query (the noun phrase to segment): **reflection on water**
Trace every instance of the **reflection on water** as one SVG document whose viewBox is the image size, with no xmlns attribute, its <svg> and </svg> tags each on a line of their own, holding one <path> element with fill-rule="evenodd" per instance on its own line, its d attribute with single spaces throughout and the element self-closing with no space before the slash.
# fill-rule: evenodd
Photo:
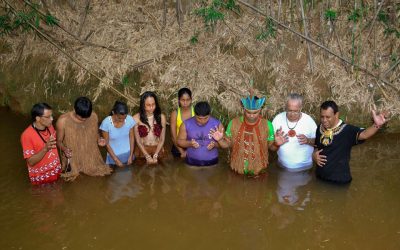
<svg viewBox="0 0 400 250">
<path fill-rule="evenodd" d="M 308 184 L 312 179 L 310 171 L 303 171 L 297 172 L 289 171 L 284 169 L 280 169 L 278 175 L 278 182 L 277 193 L 279 202 L 285 204 L 293 206 L 297 206 L 297 210 L 303 210 L 306 205 L 310 200 L 311 191 L 307 191 L 305 197 L 299 197 L 298 187 L 299 188 Z"/>
<path fill-rule="evenodd" d="M 373 140 L 353 149 L 351 165 L 354 181 L 348 186 L 336 186 L 316 180 L 312 170 L 298 173 L 285 172 L 273 161 L 266 174 L 258 178 L 248 178 L 233 173 L 222 158 L 220 165 L 210 168 L 187 167 L 182 160 L 167 159 L 160 166 L 150 167 L 136 165 L 117 169 L 111 176 L 103 177 L 79 176 L 74 183 L 59 182 L 51 185 L 32 187 L 29 182 L 19 143 L 19 135 L 29 122 L 25 119 L 0 108 L 0 117 L 9 117 L 0 123 L 0 183 L 2 204 L 0 208 L 0 249 L 128 249 L 133 247 L 140 249 L 354 249 L 400 249 L 400 193 L 399 154 L 399 135 L 380 134 Z"/>
<path fill-rule="evenodd" d="M 121 199 L 128 198 L 134 198 L 141 193 L 142 188 L 143 189 L 135 175 L 134 175 L 131 167 L 127 166 L 122 168 L 115 168 L 113 173 L 108 180 L 108 186 L 106 196 L 109 202 L 113 203 Z"/>
</svg>

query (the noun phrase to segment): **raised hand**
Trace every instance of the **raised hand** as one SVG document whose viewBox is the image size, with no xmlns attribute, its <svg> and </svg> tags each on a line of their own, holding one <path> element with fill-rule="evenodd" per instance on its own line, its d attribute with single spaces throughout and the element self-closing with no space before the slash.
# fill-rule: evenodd
<svg viewBox="0 0 400 250">
<path fill-rule="evenodd" d="M 314 151 L 313 156 L 313 158 L 316 163 L 319 167 L 323 167 L 326 164 L 327 160 L 325 155 L 321 154 L 321 153 L 323 149 L 318 150 Z"/>
<path fill-rule="evenodd" d="M 221 140 L 224 136 L 224 128 L 219 129 L 219 128 L 215 129 L 211 129 L 210 131 L 210 134 L 213 139 L 217 141 Z"/>
<path fill-rule="evenodd" d="M 281 127 L 276 131 L 275 136 L 275 143 L 279 146 L 280 146 L 289 141 L 288 135 L 283 132 L 282 127 Z"/>
<path fill-rule="evenodd" d="M 386 123 L 387 122 L 386 117 L 388 114 L 388 112 L 386 111 L 382 111 L 384 112 L 377 113 L 375 109 L 372 109 L 371 114 L 372 112 L 372 117 L 374 121 L 375 126 L 380 127 Z"/>
</svg>

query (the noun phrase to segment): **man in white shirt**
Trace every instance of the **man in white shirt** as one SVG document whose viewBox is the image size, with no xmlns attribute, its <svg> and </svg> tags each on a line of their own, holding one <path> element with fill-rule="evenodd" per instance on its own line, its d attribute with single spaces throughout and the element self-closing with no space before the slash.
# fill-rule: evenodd
<svg viewBox="0 0 400 250">
<path fill-rule="evenodd" d="M 313 119 L 308 115 L 302 112 L 301 112 L 303 100 L 302 96 L 296 93 L 292 93 L 288 95 L 286 107 L 286 111 L 279 114 L 275 117 L 272 123 L 274 128 L 287 135 L 288 141 L 279 147 L 278 154 L 278 160 L 281 166 L 291 171 L 299 171 L 308 169 L 312 167 L 312 156 L 316 130 L 317 126 Z"/>
</svg>

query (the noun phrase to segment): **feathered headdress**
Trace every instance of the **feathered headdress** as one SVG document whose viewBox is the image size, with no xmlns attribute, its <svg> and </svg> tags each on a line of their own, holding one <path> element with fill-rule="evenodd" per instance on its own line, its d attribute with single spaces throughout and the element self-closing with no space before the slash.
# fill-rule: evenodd
<svg viewBox="0 0 400 250">
<path fill-rule="evenodd" d="M 266 97 L 258 98 L 257 96 L 253 95 L 253 89 L 251 88 L 250 91 L 250 95 L 244 98 L 241 98 L 241 101 L 244 108 L 248 110 L 257 110 L 261 109 L 264 103 L 265 103 Z M 250 83 L 251 86 L 253 85 L 253 80 L 251 80 Z"/>
</svg>

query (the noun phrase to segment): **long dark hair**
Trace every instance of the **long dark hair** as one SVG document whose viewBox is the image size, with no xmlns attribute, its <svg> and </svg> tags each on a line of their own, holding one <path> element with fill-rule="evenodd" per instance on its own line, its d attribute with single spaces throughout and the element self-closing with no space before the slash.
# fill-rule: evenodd
<svg viewBox="0 0 400 250">
<path fill-rule="evenodd" d="M 143 93 L 140 98 L 140 105 L 139 109 L 140 115 L 140 121 L 145 124 L 150 128 L 147 117 L 145 109 L 145 100 L 149 97 L 153 97 L 155 102 L 156 107 L 153 114 L 157 124 L 162 128 L 161 119 L 161 109 L 159 105 L 157 97 L 154 92 L 150 91 L 147 91 Z"/>
<path fill-rule="evenodd" d="M 192 100 L 192 93 L 190 89 L 184 87 L 184 88 L 179 89 L 178 94 L 178 102 L 180 98 L 185 94 L 187 94 Z M 179 102 L 178 103 L 179 105 Z"/>
</svg>

